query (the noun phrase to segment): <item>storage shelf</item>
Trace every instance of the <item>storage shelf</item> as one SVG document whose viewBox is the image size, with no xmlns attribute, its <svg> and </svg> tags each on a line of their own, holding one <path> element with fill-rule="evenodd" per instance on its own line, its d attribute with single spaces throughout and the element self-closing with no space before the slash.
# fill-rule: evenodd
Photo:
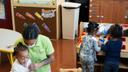
<svg viewBox="0 0 128 72">
<path fill-rule="evenodd" d="M 25 4 L 13 3 L 14 8 L 15 7 L 17 6 L 26 7 L 39 7 L 52 8 L 56 8 L 56 5 L 48 5 L 36 4 Z"/>
</svg>

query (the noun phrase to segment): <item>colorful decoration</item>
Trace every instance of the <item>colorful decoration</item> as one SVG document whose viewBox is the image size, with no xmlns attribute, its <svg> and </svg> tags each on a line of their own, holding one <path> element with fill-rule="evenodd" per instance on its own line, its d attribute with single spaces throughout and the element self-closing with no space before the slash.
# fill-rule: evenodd
<svg viewBox="0 0 128 72">
<path fill-rule="evenodd" d="M 86 34 L 86 32 L 82 32 L 82 36 L 81 34 L 78 39 L 76 47 L 77 46 L 79 48 L 82 42 L 83 38 Z"/>
<path fill-rule="evenodd" d="M 44 27 L 45 31 L 46 29 L 50 34 L 51 31 L 47 25 L 47 24 L 44 23 L 44 24 L 41 25 Z"/>
<path fill-rule="evenodd" d="M 31 14 L 28 12 L 26 12 L 25 15 L 31 19 L 35 20 L 35 17 Z"/>
<path fill-rule="evenodd" d="M 26 19 L 23 15 L 18 12 L 17 11 L 16 16 L 22 19 Z"/>
<path fill-rule="evenodd" d="M 37 12 L 36 11 L 35 16 L 36 16 L 43 21 L 43 17 Z"/>
<path fill-rule="evenodd" d="M 45 18 L 51 18 L 55 17 L 55 10 L 48 10 L 42 9 L 42 16 Z"/>
<path fill-rule="evenodd" d="M 32 26 L 33 24 L 36 28 L 39 34 L 41 31 L 38 25 L 36 24 L 38 23 L 33 23 Z"/>
</svg>

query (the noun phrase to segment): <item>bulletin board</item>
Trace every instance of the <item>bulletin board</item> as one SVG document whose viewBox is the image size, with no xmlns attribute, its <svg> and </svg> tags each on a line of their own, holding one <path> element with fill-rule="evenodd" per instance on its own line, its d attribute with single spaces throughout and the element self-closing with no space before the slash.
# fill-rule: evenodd
<svg viewBox="0 0 128 72">
<path fill-rule="evenodd" d="M 51 39 L 56 39 L 57 32 L 56 28 L 57 30 L 56 25 L 57 25 L 56 22 L 56 8 L 50 8 L 36 7 L 24 7 L 16 6 L 18 7 L 14 7 L 14 15 L 15 27 L 16 31 L 20 32 L 22 33 L 23 31 L 23 27 L 25 23 L 30 24 L 36 23 L 39 27 L 41 31 L 40 33 L 44 35 L 49 37 Z"/>
</svg>

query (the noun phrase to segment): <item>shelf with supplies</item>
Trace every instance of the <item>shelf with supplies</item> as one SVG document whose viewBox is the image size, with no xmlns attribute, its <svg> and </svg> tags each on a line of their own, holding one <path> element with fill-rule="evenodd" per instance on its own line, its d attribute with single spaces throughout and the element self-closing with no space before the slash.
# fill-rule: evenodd
<svg viewBox="0 0 128 72">
<path fill-rule="evenodd" d="M 14 3 L 13 5 L 14 7 L 18 6 L 23 7 L 39 7 L 52 8 L 56 8 L 56 5 L 48 5 L 36 4 L 24 4 Z"/>
<path fill-rule="evenodd" d="M 18 2 L 21 0 L 11 0 L 12 14 L 13 29 L 19 32 L 22 32 L 23 30 L 24 23 L 25 24 L 31 24 L 36 23 L 39 27 L 41 31 L 40 33 L 50 38 L 51 39 L 59 39 L 61 34 L 61 22 L 60 13 L 61 9 L 60 11 L 60 7 L 61 3 L 65 0 L 43 0 L 46 1 L 50 1 L 49 4 L 44 4 L 43 2 L 42 0 L 37 0 L 37 1 L 41 1 L 43 3 L 43 4 L 42 4 L 38 2 L 39 3 L 22 3 Z M 35 0 L 31 0 L 35 2 L 36 0 Z"/>
</svg>

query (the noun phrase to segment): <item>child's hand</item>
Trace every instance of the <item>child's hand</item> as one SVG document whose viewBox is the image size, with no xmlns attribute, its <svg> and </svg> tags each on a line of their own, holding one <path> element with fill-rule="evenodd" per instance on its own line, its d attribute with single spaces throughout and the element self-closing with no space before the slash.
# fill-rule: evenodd
<svg viewBox="0 0 128 72">
<path fill-rule="evenodd" d="M 34 63 L 36 64 L 31 64 L 29 67 L 30 71 L 33 71 L 41 67 L 41 64 L 39 63 Z"/>
<path fill-rule="evenodd" d="M 103 43 L 103 42 L 98 41 L 98 46 L 101 47 Z"/>
</svg>

